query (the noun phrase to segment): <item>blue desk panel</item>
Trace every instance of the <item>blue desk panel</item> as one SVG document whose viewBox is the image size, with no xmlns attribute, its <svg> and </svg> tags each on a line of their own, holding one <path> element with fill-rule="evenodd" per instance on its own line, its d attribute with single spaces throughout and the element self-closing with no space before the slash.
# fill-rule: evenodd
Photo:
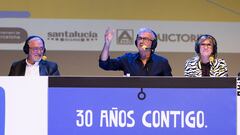
<svg viewBox="0 0 240 135">
<path fill-rule="evenodd" d="M 0 135 L 4 135 L 4 130 L 5 126 L 4 122 L 5 124 L 5 95 L 4 90 L 1 86 L 0 88 Z"/>
<path fill-rule="evenodd" d="M 137 95 L 142 90 L 138 88 L 68 88 L 53 87 L 49 88 L 48 107 L 48 135 L 55 135 L 59 134 L 64 135 L 74 135 L 78 134 L 97 135 L 154 135 L 158 134 L 165 135 L 217 135 L 236 135 L 236 89 L 232 88 L 145 88 L 141 89 L 145 92 L 146 96 L 145 100 L 140 100 Z"/>
</svg>

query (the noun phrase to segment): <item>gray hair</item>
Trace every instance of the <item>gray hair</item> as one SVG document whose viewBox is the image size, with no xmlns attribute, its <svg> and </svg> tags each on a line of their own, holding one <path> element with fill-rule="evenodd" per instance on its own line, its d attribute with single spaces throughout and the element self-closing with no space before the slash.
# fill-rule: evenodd
<svg viewBox="0 0 240 135">
<path fill-rule="evenodd" d="M 147 32 L 152 34 L 153 39 L 157 39 L 157 35 L 152 29 L 148 28 L 140 28 L 138 32 L 137 31 L 137 36 L 138 36 L 142 33 Z"/>
</svg>

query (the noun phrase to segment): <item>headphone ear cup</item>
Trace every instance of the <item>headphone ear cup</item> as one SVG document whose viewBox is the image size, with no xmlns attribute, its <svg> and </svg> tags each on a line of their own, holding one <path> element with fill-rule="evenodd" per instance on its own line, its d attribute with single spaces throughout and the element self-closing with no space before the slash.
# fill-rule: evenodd
<svg viewBox="0 0 240 135">
<path fill-rule="evenodd" d="M 201 35 L 196 39 L 195 44 L 195 51 L 198 55 L 200 52 L 200 45 L 199 40 L 205 35 Z"/>
<path fill-rule="evenodd" d="M 45 54 L 46 50 L 45 46 L 44 49 L 43 56 Z"/>
<path fill-rule="evenodd" d="M 157 46 L 157 39 L 158 37 L 156 33 L 152 30 L 151 30 L 154 35 L 155 38 L 152 42 L 151 49 L 152 47 L 153 54 Z"/>
<path fill-rule="evenodd" d="M 217 53 L 217 42 L 215 38 L 213 36 L 212 38 L 214 39 L 212 39 L 214 43 L 212 44 L 214 44 L 213 48 L 213 52 L 215 56 Z"/>
<path fill-rule="evenodd" d="M 152 42 L 151 48 L 155 50 L 157 46 L 157 39 L 154 39 Z"/>
<path fill-rule="evenodd" d="M 198 43 L 196 41 L 195 46 L 195 51 L 198 55 L 200 53 L 200 49 Z"/>
<path fill-rule="evenodd" d="M 25 54 L 29 54 L 29 47 L 27 43 L 25 43 L 23 49 L 23 50 Z"/>
<path fill-rule="evenodd" d="M 135 40 L 135 46 L 137 46 L 137 39 L 138 35 Z"/>
</svg>

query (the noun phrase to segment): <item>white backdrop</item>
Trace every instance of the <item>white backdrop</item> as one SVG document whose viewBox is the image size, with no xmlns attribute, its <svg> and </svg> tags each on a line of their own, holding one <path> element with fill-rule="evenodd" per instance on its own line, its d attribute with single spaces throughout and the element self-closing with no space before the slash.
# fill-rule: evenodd
<svg viewBox="0 0 240 135">
<path fill-rule="evenodd" d="M 0 28 L 0 49 L 5 50 L 22 50 L 23 43 L 10 43 L 15 41 L 12 39 L 24 41 L 26 37 L 21 36 L 24 32 L 30 35 L 40 35 L 45 39 L 47 48 L 49 50 L 72 50 L 101 51 L 104 42 L 103 38 L 105 30 L 109 27 L 115 29 L 115 36 L 111 48 L 112 51 L 137 51 L 134 45 L 134 39 L 139 28 L 144 27 L 152 28 L 158 35 L 159 44 L 158 45 L 157 51 L 168 52 L 194 52 L 194 39 L 201 34 L 211 34 L 218 40 L 218 52 L 235 53 L 240 52 L 240 47 L 238 43 L 240 32 L 240 23 L 230 22 L 201 22 L 179 21 L 156 21 L 134 20 L 104 20 L 60 19 L 1 19 Z M 6 28 L 10 31 L 18 30 L 18 33 L 8 33 L 8 30 L 2 28 Z M 24 31 L 19 33 L 20 29 Z"/>
</svg>

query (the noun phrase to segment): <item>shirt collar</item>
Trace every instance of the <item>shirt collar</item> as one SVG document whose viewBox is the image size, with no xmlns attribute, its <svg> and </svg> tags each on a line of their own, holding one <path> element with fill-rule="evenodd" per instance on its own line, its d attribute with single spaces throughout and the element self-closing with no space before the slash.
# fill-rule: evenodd
<svg viewBox="0 0 240 135">
<path fill-rule="evenodd" d="M 39 61 L 38 61 L 33 64 L 29 63 L 26 58 L 25 62 L 26 61 L 27 66 L 38 66 L 39 65 Z"/>
<path fill-rule="evenodd" d="M 140 54 L 138 53 L 136 53 L 135 58 L 134 56 L 135 61 L 141 61 Z M 153 55 L 152 53 L 148 61 L 146 62 L 152 62 L 152 59 Z"/>
</svg>

